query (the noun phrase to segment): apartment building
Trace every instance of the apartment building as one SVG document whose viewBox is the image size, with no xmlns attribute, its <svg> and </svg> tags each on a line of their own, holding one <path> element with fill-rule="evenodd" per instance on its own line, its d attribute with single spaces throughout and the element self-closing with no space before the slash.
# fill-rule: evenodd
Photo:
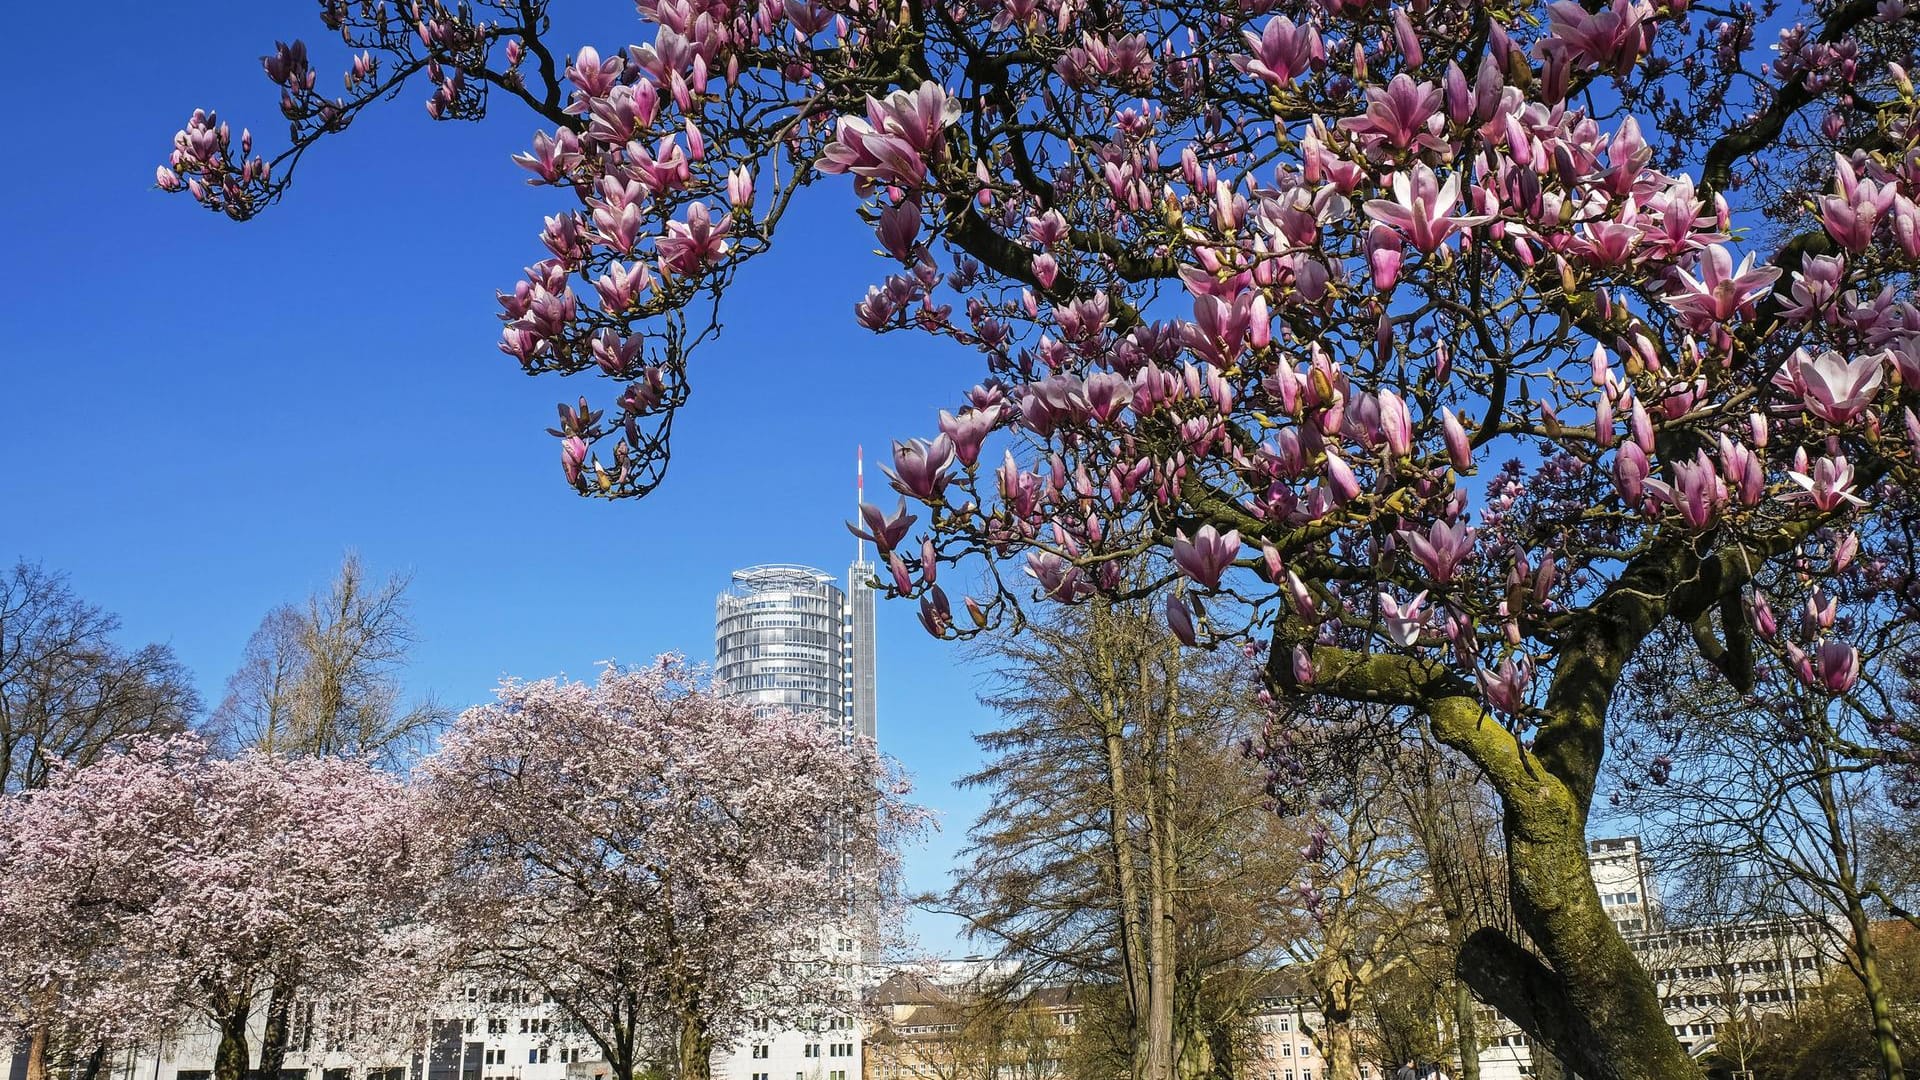
<svg viewBox="0 0 1920 1080">
<path fill-rule="evenodd" d="M 294 1006 L 285 1065 L 278 1080 L 611 1080 L 598 1048 L 536 991 L 511 987 L 469 985 L 455 988 L 439 1017 L 423 1028 L 410 1022 L 382 1031 L 374 1018 L 330 1016 L 326 1002 L 300 1001 Z M 219 1037 L 210 1024 L 195 1022 L 164 1042 L 122 1048 L 103 1070 L 101 1080 L 210 1080 Z M 248 1029 L 249 1066 L 257 1069 L 266 1023 L 264 998 L 256 1007 Z M 25 1049 L 15 1048 L 6 1080 L 25 1080 Z"/>
</svg>

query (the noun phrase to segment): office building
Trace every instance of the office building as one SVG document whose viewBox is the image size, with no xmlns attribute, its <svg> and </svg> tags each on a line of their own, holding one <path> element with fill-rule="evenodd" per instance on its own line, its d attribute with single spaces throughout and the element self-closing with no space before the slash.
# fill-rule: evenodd
<svg viewBox="0 0 1920 1080">
<path fill-rule="evenodd" d="M 716 602 L 715 682 L 724 692 L 769 706 L 816 714 L 848 734 L 875 737 L 875 690 L 874 597 L 866 582 L 873 574 L 872 565 L 858 560 L 848 572 L 848 588 L 843 589 L 832 575 L 810 567 L 790 564 L 768 564 L 734 571 L 731 586 Z"/>
</svg>

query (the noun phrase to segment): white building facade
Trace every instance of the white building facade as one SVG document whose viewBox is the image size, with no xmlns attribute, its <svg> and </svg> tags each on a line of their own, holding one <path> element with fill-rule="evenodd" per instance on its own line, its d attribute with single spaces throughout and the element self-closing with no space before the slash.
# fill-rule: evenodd
<svg viewBox="0 0 1920 1080">
<path fill-rule="evenodd" d="M 610 1070 L 590 1038 L 569 1026 L 558 1011 L 536 991 L 523 988 L 468 986 L 456 988 L 434 1021 L 390 1038 L 363 1038 L 352 1043 L 330 1040 L 324 1002 L 298 1001 L 294 1007 L 285 1060 L 280 1076 L 262 1080 L 611 1080 Z M 194 1023 L 163 1042 L 123 1048 L 104 1067 L 99 1080 L 210 1080 L 220 1036 L 210 1023 Z M 257 1069 L 266 1026 L 264 995 L 253 1012 L 248 1032 L 249 1070 Z M 6 1080 L 25 1080 L 25 1051 L 16 1047 Z"/>
</svg>

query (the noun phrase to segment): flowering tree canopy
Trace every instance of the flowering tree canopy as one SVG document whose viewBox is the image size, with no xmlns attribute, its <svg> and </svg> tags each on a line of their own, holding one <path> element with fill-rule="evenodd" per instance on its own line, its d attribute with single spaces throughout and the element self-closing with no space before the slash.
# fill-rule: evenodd
<svg viewBox="0 0 1920 1080">
<path fill-rule="evenodd" d="M 330 758 L 290 760 L 250 753 L 229 761 L 210 758 L 197 738 L 145 739 L 82 768 L 56 773 L 52 786 L 0 802 L 0 936 L 11 943 L 0 969 L 18 994 L 19 1015 L 0 1015 L 28 1031 L 48 1024 L 95 1041 L 162 1037 L 193 1016 L 213 1024 L 221 1036 L 215 1074 L 233 1080 L 248 1071 L 248 1023 L 258 994 L 289 970 L 317 993 L 359 1000 L 433 976 L 407 915 L 418 907 L 410 882 L 410 808 L 398 781 L 362 763 Z"/>
<path fill-rule="evenodd" d="M 746 1032 L 749 1018 L 793 1020 L 851 1010 L 859 945 L 870 946 L 895 869 L 894 836 L 921 820 L 902 800 L 906 787 L 865 739 L 849 743 L 816 717 L 765 709 L 697 687 L 690 671 L 671 657 L 646 670 L 605 672 L 597 684 L 546 681 L 503 685 L 498 703 L 467 710 L 422 769 L 423 795 L 444 860 L 434 911 L 465 948 L 470 966 L 539 988 L 594 1041 L 622 1080 L 664 1060 L 682 1077 L 706 1077 L 711 1050 Z"/>
<path fill-rule="evenodd" d="M 1915 34 L 1902 0 L 1838 2 L 1690 10 L 1686 0 L 1487 5 L 1456 0 L 757 0 L 641 0 L 641 44 L 556 53 L 542 3 L 361 5 L 329 0 L 323 19 L 353 50 L 344 98 L 327 98 L 300 43 L 266 57 L 294 143 L 271 163 L 211 114 L 195 113 L 158 182 L 238 219 L 280 198 L 302 153 L 417 75 L 436 119 L 471 118 L 502 93 L 529 107 L 544 126 L 517 160 L 555 199 L 526 278 L 501 295 L 504 351 L 527 371 L 604 374 L 607 398 L 560 407 L 564 479 L 587 496 L 642 495 L 660 482 L 691 359 L 736 271 L 768 246 L 800 187 L 846 175 L 893 271 L 854 306 L 857 321 L 876 332 L 918 331 L 981 353 L 983 380 L 893 455 L 893 485 L 922 509 L 863 507 L 863 523 L 934 634 L 965 634 L 1025 605 L 1137 592 L 1143 565 L 1175 632 L 1193 643 L 1242 642 L 1264 651 L 1272 691 L 1408 708 L 1475 763 L 1504 804 L 1514 905 L 1532 949 L 1490 930 L 1468 939 L 1459 969 L 1478 992 L 1590 1078 L 1695 1075 L 1587 878 L 1583 842 L 1616 681 L 1656 626 L 1683 626 L 1698 657 L 1743 691 L 1785 679 L 1841 696 L 1872 688 L 1841 617 L 1781 622 L 1769 596 L 1907 611 L 1913 574 L 1908 505 L 1920 440 L 1920 315 L 1910 285 L 1920 248 L 1920 102 L 1906 76 Z M 956 605 L 936 578 L 940 565 L 980 560 L 993 587 Z M 1872 753 L 1911 753 L 1895 724 Z"/>
</svg>

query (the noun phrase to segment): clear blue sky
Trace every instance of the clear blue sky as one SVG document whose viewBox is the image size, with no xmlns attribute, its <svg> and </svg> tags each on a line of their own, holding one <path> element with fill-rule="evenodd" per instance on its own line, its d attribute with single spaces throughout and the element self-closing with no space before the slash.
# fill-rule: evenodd
<svg viewBox="0 0 1920 1080">
<path fill-rule="evenodd" d="M 935 414 L 980 374 L 968 354 L 914 336 L 874 337 L 853 323 L 851 306 L 883 271 L 844 184 L 825 183 L 785 222 L 777 251 L 748 268 L 727 311 L 727 334 L 700 357 L 693 402 L 676 428 L 673 472 L 665 488 L 637 503 L 584 502 L 562 485 L 552 437 L 554 402 L 604 385 L 527 378 L 497 350 L 493 295 L 539 254 L 539 218 L 560 205 L 507 159 L 530 138 L 533 120 L 508 106 L 480 126 L 430 123 L 419 90 L 372 113 L 304 161 L 292 198 L 244 227 L 152 189 L 152 174 L 192 107 L 213 107 L 270 155 L 285 143 L 274 91 L 257 63 L 276 38 L 306 37 L 324 85 L 344 57 L 306 3 L 209 0 L 194 4 L 28 5 L 15 12 L 5 91 L 15 110 L 14 163 L 1 180 L 9 282 L 0 401 L 0 560 L 23 556 L 69 572 L 79 593 L 123 617 L 127 642 L 170 642 L 213 701 L 264 611 L 324 584 L 348 548 L 379 572 L 409 571 L 420 642 L 409 686 L 460 706 L 484 699 L 501 676 L 592 675 L 599 660 L 641 661 L 668 649 L 711 661 L 713 600 L 737 565 L 792 560 L 843 573 L 855 545 L 841 523 L 853 513 L 853 447 L 933 432 Z M 950 787 L 977 759 L 968 733 L 989 721 L 958 651 L 927 638 L 907 604 L 880 604 L 879 711 L 882 746 L 915 773 L 923 800 L 944 813 L 944 834 L 908 857 L 912 885 L 937 888 L 979 801 Z M 555 45 L 621 46 L 638 27 L 627 4 L 558 4 Z M 919 917 L 924 948 L 954 951 L 952 923 Z"/>
</svg>

